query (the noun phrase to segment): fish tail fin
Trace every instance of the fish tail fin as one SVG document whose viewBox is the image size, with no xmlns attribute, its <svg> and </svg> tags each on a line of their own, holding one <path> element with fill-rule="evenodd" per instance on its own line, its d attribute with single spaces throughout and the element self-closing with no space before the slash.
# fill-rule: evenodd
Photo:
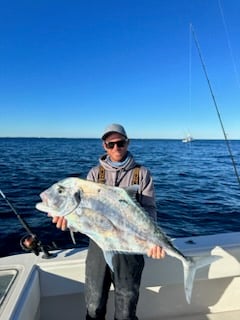
<svg viewBox="0 0 240 320">
<path fill-rule="evenodd" d="M 208 265 L 223 257 L 215 255 L 210 256 L 209 254 L 209 256 L 189 257 L 183 262 L 184 276 L 184 283 L 186 299 L 190 305 L 192 292 L 193 284 L 196 272 L 198 269 Z"/>
</svg>

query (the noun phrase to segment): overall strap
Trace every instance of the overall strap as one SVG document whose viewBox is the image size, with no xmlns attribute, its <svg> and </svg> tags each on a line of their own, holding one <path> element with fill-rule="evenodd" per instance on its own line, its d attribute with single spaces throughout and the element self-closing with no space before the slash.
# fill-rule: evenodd
<svg viewBox="0 0 240 320">
<path fill-rule="evenodd" d="M 103 166 L 99 165 L 99 170 L 98 179 L 98 183 L 100 183 L 104 184 L 105 182 L 105 170 Z"/>
<path fill-rule="evenodd" d="M 131 183 L 132 185 L 137 184 L 139 184 L 139 177 L 140 165 L 136 165 L 136 168 L 135 166 L 132 179 L 132 183 Z"/>
<path fill-rule="evenodd" d="M 136 166 L 133 171 L 133 175 L 131 184 L 133 185 L 135 184 L 139 184 L 139 177 L 140 165 L 136 165 Z M 98 184 L 99 183 L 100 183 L 104 184 L 105 182 L 105 170 L 103 166 L 99 165 Z"/>
</svg>

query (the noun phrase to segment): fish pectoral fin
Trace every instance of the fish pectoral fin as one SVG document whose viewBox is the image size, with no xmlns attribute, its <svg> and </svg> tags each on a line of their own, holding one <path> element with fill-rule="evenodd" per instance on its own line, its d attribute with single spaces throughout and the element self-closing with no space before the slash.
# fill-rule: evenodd
<svg viewBox="0 0 240 320">
<path fill-rule="evenodd" d="M 92 223 L 95 228 L 100 228 L 101 232 L 109 232 L 107 233 L 113 232 L 114 229 L 115 231 L 115 227 L 110 219 L 106 216 L 100 211 L 95 210 L 90 208 L 83 208 L 85 207 L 81 208 L 81 212 L 79 215 L 77 212 L 77 215 L 84 217 L 84 219 L 90 223 Z"/>
<path fill-rule="evenodd" d="M 115 253 L 114 251 L 103 251 L 104 257 L 106 262 L 112 271 L 113 273 L 113 262 L 112 264 L 113 257 Z"/>
</svg>

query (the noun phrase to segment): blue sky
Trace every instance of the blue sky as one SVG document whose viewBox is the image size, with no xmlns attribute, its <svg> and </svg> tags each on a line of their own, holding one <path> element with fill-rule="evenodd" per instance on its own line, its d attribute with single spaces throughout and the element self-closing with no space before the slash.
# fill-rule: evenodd
<svg viewBox="0 0 240 320">
<path fill-rule="evenodd" d="M 227 136 L 232 139 L 240 139 L 240 87 L 239 83 L 240 59 L 240 1 L 236 0 L 87 0 L 28 0 L 0 0 L 0 137 L 27 137 L 99 137 L 107 124 L 114 122 L 124 124 L 131 138 L 182 138 L 189 132 L 196 138 L 223 138 L 223 134 L 190 29 L 192 23 L 197 37 Z"/>
</svg>

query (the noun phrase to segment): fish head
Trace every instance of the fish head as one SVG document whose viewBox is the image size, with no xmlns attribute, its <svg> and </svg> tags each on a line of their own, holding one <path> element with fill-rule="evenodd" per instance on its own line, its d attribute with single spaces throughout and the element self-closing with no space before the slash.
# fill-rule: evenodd
<svg viewBox="0 0 240 320">
<path fill-rule="evenodd" d="M 41 211 L 48 213 L 51 216 L 65 216 L 69 214 L 75 210 L 79 205 L 81 201 L 81 192 L 77 182 L 77 178 L 67 178 L 54 184 L 40 194 L 40 199 L 41 197 L 42 202 L 36 204 L 36 208 Z"/>
</svg>

